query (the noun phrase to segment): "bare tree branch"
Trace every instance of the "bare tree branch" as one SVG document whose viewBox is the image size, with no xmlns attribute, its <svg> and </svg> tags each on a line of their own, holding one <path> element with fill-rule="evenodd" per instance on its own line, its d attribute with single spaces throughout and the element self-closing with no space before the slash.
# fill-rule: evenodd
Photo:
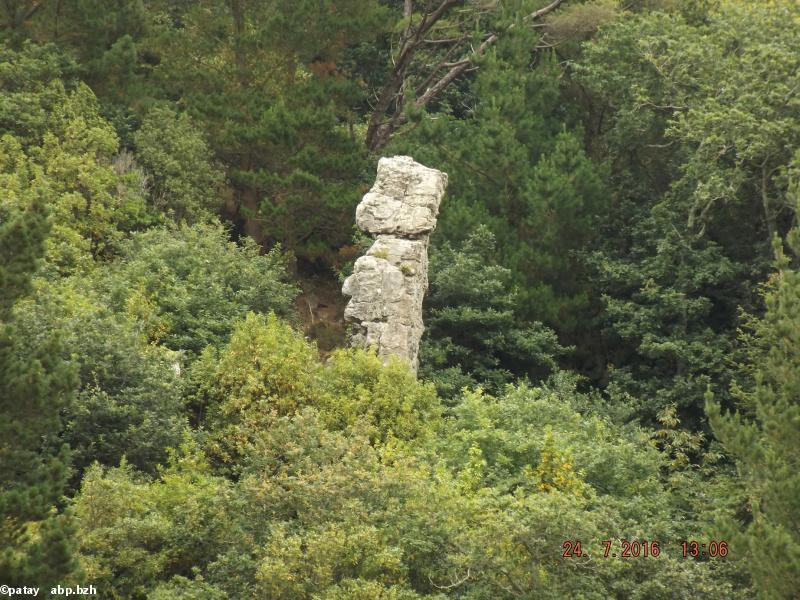
<svg viewBox="0 0 800 600">
<path fill-rule="evenodd" d="M 388 118 L 388 113 L 393 104 L 402 105 L 400 93 L 407 77 L 407 73 L 415 54 L 423 44 L 425 38 L 437 21 L 462 0 L 442 0 L 434 11 L 430 13 L 425 13 L 417 26 L 412 23 L 413 11 L 413 3 L 409 0 L 404 1 L 404 18 L 408 21 L 401 35 L 401 42 L 397 58 L 394 62 L 393 68 L 382 89 L 368 125 L 366 140 L 368 148 L 376 150 L 385 144 L 398 125 L 398 120 L 401 115 L 395 114 Z"/>
<path fill-rule="evenodd" d="M 416 95 L 421 94 L 426 89 L 436 76 L 441 69 L 448 68 L 451 63 L 446 63 L 450 58 L 457 48 L 457 46 L 451 46 L 451 47 L 436 67 L 431 70 L 428 76 L 416 89 Z"/>
<path fill-rule="evenodd" d="M 448 39 L 431 39 L 426 36 L 436 24 L 452 9 L 463 2 L 459 0 L 442 0 L 434 10 L 424 14 L 418 26 L 414 27 L 411 21 L 413 11 L 412 0 L 404 0 L 404 17 L 409 20 L 401 36 L 400 50 L 391 72 L 380 93 L 368 125 L 366 140 L 367 147 L 374 152 L 380 151 L 392 137 L 397 129 L 408 121 L 408 108 L 404 91 L 413 58 L 422 46 L 446 44 Z M 476 62 L 500 37 L 501 33 L 492 33 L 476 48 L 472 48 L 456 61 L 449 60 L 461 42 L 466 41 L 465 36 L 452 38 L 453 44 L 441 61 L 436 64 L 416 89 L 417 96 L 411 106 L 416 110 L 423 109 L 459 77 L 477 68 Z M 545 6 L 523 17 L 522 22 L 529 27 L 539 26 L 535 22 L 560 7 L 567 0 L 554 0 Z M 445 74 L 438 75 L 444 68 Z M 513 28 L 513 23 L 506 31 Z"/>
<path fill-rule="evenodd" d="M 436 588 L 441 590 L 445 590 L 452 589 L 461 585 L 470 579 L 471 574 L 470 569 L 468 566 L 466 574 L 463 578 L 455 580 L 451 583 L 447 585 L 437 585 L 429 576 L 429 580 L 432 585 Z"/>
<path fill-rule="evenodd" d="M 550 4 L 527 15 L 522 20 L 527 24 L 540 18 L 552 12 L 560 6 L 565 0 L 554 0 Z"/>
</svg>

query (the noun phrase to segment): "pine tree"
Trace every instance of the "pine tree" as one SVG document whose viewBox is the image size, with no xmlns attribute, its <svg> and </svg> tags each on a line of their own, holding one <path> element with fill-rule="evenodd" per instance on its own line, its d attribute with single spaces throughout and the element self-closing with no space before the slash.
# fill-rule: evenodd
<svg viewBox="0 0 800 600">
<path fill-rule="evenodd" d="M 68 401 L 73 388 L 74 374 L 71 366 L 59 358 L 59 349 L 53 340 L 39 344 L 35 353 L 25 353 L 15 327 L 12 308 L 31 288 L 31 277 L 42 252 L 48 226 L 42 203 L 36 202 L 26 211 L 7 211 L 0 206 L 0 581 L 8 585 L 44 585 L 66 581 L 65 576 L 74 570 L 72 543 L 72 528 L 67 517 L 58 513 L 55 508 L 63 494 L 69 470 L 68 447 L 46 452 L 47 440 L 57 433 L 60 425 L 59 410 Z"/>
<path fill-rule="evenodd" d="M 743 559 L 762 598 L 793 598 L 800 588 L 800 271 L 791 267 L 776 237 L 775 245 L 779 269 L 765 296 L 767 311 L 762 321 L 756 322 L 753 334 L 747 338 L 752 364 L 744 370 L 752 379 L 752 385 L 735 389 L 740 401 L 739 413 L 722 415 L 719 404 L 709 397 L 706 408 L 714 431 L 736 461 L 748 500 L 751 519 L 741 527 L 733 526 L 731 539 L 732 549 Z M 796 255 L 800 254 L 800 230 L 794 228 L 786 241 Z"/>
<path fill-rule="evenodd" d="M 359 103 L 364 94 L 356 79 L 340 69 L 346 47 L 371 39 L 386 26 L 386 9 L 373 0 L 277 3 L 246 2 L 241 0 L 223 3 L 205 0 L 188 4 L 171 25 L 159 25 L 160 36 L 153 43 L 161 58 L 153 74 L 170 100 L 179 89 L 180 103 L 194 120 L 202 125 L 211 148 L 225 168 L 242 231 L 260 242 L 279 242 L 303 261 L 331 260 L 333 249 L 347 243 L 352 224 L 352 213 L 360 197 L 359 188 L 369 170 L 365 149 L 356 134 L 355 116 L 350 107 Z"/>
<path fill-rule="evenodd" d="M 486 226 L 478 226 L 458 248 L 446 241 L 432 252 L 430 266 L 430 288 L 426 298 L 424 319 L 426 329 L 421 348 L 422 376 L 434 380 L 441 395 L 455 397 L 463 386 L 472 386 L 478 383 L 489 393 L 499 392 L 516 377 L 529 377 L 536 382 L 556 369 L 556 358 L 566 353 L 554 331 L 541 323 L 528 321 L 520 317 L 521 308 L 519 296 L 512 283 L 513 272 L 496 262 L 496 239 Z"/>
</svg>

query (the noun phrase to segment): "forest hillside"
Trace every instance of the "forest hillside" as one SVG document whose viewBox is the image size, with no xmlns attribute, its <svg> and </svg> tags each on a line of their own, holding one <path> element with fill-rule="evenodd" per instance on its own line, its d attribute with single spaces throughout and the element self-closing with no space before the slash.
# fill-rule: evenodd
<svg viewBox="0 0 800 600">
<path fill-rule="evenodd" d="M 800 598 L 800 3 L 792 0 L 6 0 L 0 3 L 0 595 L 4 597 L 91 595 L 112 599 L 431 600 L 757 598 Z M 446 173 L 449 181 L 432 237 L 418 370 L 348 344 L 341 286 L 373 239 L 354 227 L 355 207 L 375 180 L 378 159 L 399 154 Z"/>
</svg>

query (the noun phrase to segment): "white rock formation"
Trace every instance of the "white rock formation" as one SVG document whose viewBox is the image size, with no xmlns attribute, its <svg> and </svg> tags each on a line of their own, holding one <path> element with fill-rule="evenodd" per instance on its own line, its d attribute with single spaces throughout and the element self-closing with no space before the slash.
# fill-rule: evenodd
<svg viewBox="0 0 800 600">
<path fill-rule="evenodd" d="M 427 270 L 428 266 L 427 251 L 430 233 L 435 229 L 439 206 L 447 184 L 447 174 L 424 166 L 405 156 L 397 156 L 379 160 L 376 182 L 357 207 L 356 220 L 359 228 L 378 237 L 366 254 L 355 262 L 353 274 L 344 282 L 343 293 L 351 298 L 345 310 L 345 319 L 352 324 L 352 345 L 366 348 L 374 347 L 384 360 L 393 355 L 406 359 L 416 372 L 419 343 L 424 329 L 422 318 L 422 302 L 428 286 Z"/>
</svg>

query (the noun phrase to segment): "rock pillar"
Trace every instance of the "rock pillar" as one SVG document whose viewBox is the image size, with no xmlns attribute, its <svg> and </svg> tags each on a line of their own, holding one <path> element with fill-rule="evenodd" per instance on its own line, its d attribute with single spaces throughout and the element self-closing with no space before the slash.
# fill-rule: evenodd
<svg viewBox="0 0 800 600">
<path fill-rule="evenodd" d="M 447 184 L 447 174 L 424 166 L 405 156 L 379 159 L 376 182 L 357 207 L 356 222 L 361 229 L 378 237 L 365 255 L 357 259 L 352 275 L 344 282 L 343 293 L 351 298 L 345 309 L 345 320 L 352 325 L 352 345 L 365 348 L 374 347 L 384 361 L 392 354 L 407 360 L 416 372 L 419 343 L 424 329 L 422 318 L 422 302 L 428 286 L 428 261 L 427 252 L 430 235 L 435 228 L 439 206 Z"/>
</svg>

